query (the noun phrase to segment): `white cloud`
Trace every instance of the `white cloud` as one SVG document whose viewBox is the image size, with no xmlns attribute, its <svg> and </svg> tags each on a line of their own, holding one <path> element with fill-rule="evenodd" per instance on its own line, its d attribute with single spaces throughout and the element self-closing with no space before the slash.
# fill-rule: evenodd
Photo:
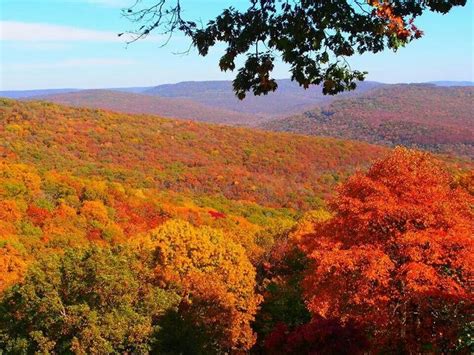
<svg viewBox="0 0 474 355">
<path fill-rule="evenodd" d="M 131 65 L 136 64 L 136 61 L 127 59 L 113 58 L 84 58 L 82 59 L 68 59 L 60 61 L 44 63 L 17 63 L 7 64 L 3 65 L 3 69 L 8 70 L 17 70 L 24 71 L 22 70 L 41 69 L 47 69 L 70 68 L 88 67 L 101 66 L 110 66 Z"/>
<path fill-rule="evenodd" d="M 118 38 L 117 33 L 105 31 L 101 31 L 65 26 L 41 23 L 31 23 L 12 21 L 0 21 L 0 41 L 27 41 L 31 42 L 44 41 L 61 41 L 66 42 L 70 41 L 105 42 L 124 42 L 123 38 Z"/>
</svg>

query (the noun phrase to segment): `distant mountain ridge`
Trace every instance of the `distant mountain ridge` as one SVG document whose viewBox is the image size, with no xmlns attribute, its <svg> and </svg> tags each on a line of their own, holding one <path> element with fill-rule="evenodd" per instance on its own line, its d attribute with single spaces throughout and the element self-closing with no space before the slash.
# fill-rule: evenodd
<svg viewBox="0 0 474 355">
<path fill-rule="evenodd" d="M 448 87 L 457 86 L 474 86 L 474 81 L 431 81 L 430 84 L 434 84 L 438 86 L 444 86 Z"/>
<path fill-rule="evenodd" d="M 223 90 L 228 94 L 232 89 L 232 81 L 187 81 L 169 84 L 162 84 L 155 86 L 100 88 L 96 90 L 108 90 L 135 93 L 139 93 L 155 95 L 159 93 L 161 96 L 178 97 L 197 96 L 187 91 L 188 87 L 194 86 L 201 89 L 206 87 L 211 90 Z M 6 90 L 0 91 L 0 97 L 16 99 L 55 94 L 74 92 L 78 91 L 93 90 L 89 88 L 84 89 L 74 88 L 59 88 L 57 89 L 52 89 Z M 318 95 L 321 88 L 315 87 L 306 91 L 301 88 L 289 79 L 282 79 L 278 80 L 280 86 L 278 90 L 282 91 L 286 88 L 295 88 L 303 93 L 308 92 L 312 95 L 314 90 Z M 474 81 L 447 81 L 434 81 L 426 82 L 426 84 L 431 84 L 439 86 L 474 86 Z M 394 85 L 377 82 L 365 81 L 362 85 L 370 84 L 368 85 Z"/>
<path fill-rule="evenodd" d="M 359 140 L 384 145 L 401 145 L 426 149 L 436 152 L 454 154 L 474 159 L 474 87 L 443 87 L 427 84 L 406 84 L 380 87 L 358 97 L 338 99 L 327 105 L 282 119 L 263 123 L 262 128 L 272 130 Z"/>
<path fill-rule="evenodd" d="M 0 97 L 15 99 L 20 99 L 33 97 L 37 96 L 50 95 L 68 93 L 74 92 L 81 91 L 81 89 L 67 88 L 63 88 L 61 89 L 48 89 L 26 90 L 18 90 L 4 91 L 0 91 Z"/>
<path fill-rule="evenodd" d="M 103 109 L 133 114 L 154 114 L 164 117 L 236 125 L 254 125 L 264 120 L 264 118 L 257 115 L 252 115 L 216 107 L 207 106 L 200 103 L 187 99 L 153 96 L 120 91 L 106 90 L 85 90 L 68 93 L 61 93 L 57 94 L 31 97 L 25 100 L 39 100 L 52 102 L 77 107 L 81 107 Z"/>
<path fill-rule="evenodd" d="M 362 93 L 385 84 L 374 82 L 359 82 L 357 90 L 334 96 L 323 95 L 321 86 L 313 86 L 305 90 L 296 83 L 288 79 L 278 80 L 278 90 L 267 95 L 255 96 L 249 93 L 244 100 L 237 99 L 233 91 L 231 81 L 192 81 L 173 84 L 160 85 L 143 92 L 145 94 L 166 97 L 181 98 L 190 99 L 206 105 L 223 108 L 245 113 L 262 115 L 281 116 L 299 112 L 321 104 L 330 102 L 337 97 L 349 97 L 356 96 Z"/>
<path fill-rule="evenodd" d="M 14 93 L 14 97 L 19 95 L 21 100 L 40 100 L 78 107 L 99 108 L 128 113 L 154 114 L 159 116 L 240 126 L 255 126 L 278 117 L 285 117 L 291 114 L 299 113 L 319 105 L 330 102 L 338 97 L 353 97 L 384 84 L 372 82 L 361 82 L 357 90 L 335 96 L 326 96 L 322 94 L 320 87 L 315 87 L 305 90 L 289 80 L 279 80 L 279 88 L 276 92 L 257 97 L 250 95 L 243 101 L 237 99 L 232 89 L 232 81 L 185 82 L 176 84 L 170 84 L 149 88 L 143 87 L 83 90 L 66 89 L 50 90 L 43 91 L 39 90 L 25 93 Z"/>
<path fill-rule="evenodd" d="M 274 116 L 284 117 L 290 114 L 298 113 L 318 105 L 330 102 L 335 99 L 335 96 L 327 96 L 322 94 L 321 86 L 313 86 L 306 90 L 288 79 L 278 80 L 279 87 L 277 91 L 267 95 L 257 96 L 249 94 L 245 100 L 238 100 L 233 91 L 231 81 L 205 81 L 183 82 L 175 84 L 167 84 L 150 87 L 115 88 L 105 89 L 94 89 L 97 94 L 103 91 L 110 91 L 160 97 L 165 98 L 192 100 L 199 104 L 241 113 L 255 115 L 263 117 Z M 60 100 L 67 100 L 64 95 L 82 92 L 86 94 L 92 90 L 64 89 L 54 89 L 50 90 L 14 91 L 0 92 L 0 97 L 20 99 L 29 99 L 35 97 L 54 102 L 58 97 L 53 95 L 62 95 Z M 384 84 L 369 81 L 360 83 L 355 91 L 343 93 L 336 97 L 355 96 Z M 110 109 L 119 110 L 122 108 L 115 108 L 108 105 L 98 107 Z M 141 112 L 167 115 L 166 113 L 151 111 Z M 125 112 L 137 113 L 137 111 L 131 111 L 129 107 Z M 96 107 L 96 105 L 86 105 L 86 107 Z M 188 115 L 182 118 L 195 118 Z M 61 103 L 69 103 L 65 101 L 57 101 Z"/>
</svg>

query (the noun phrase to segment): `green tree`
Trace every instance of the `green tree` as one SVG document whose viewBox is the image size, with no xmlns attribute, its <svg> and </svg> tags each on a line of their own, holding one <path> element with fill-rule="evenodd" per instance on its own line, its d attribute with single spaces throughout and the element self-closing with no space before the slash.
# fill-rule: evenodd
<svg viewBox="0 0 474 355">
<path fill-rule="evenodd" d="M 264 94 L 277 89 L 277 83 L 271 76 L 277 54 L 291 66 L 292 78 L 306 89 L 309 85 L 323 83 L 323 93 L 334 94 L 342 91 L 355 89 L 357 80 L 363 80 L 366 73 L 351 68 L 345 59 L 357 53 L 380 52 L 386 48 L 395 50 L 424 34 L 413 23 L 413 19 L 428 11 L 447 13 L 455 6 L 464 6 L 467 0 L 435 0 L 417 1 L 389 0 L 300 0 L 293 1 L 275 0 L 249 0 L 249 7 L 243 11 L 230 7 L 202 27 L 195 22 L 184 19 L 180 0 L 156 0 L 151 3 L 140 0 L 124 11 L 124 15 L 137 25 L 137 29 L 131 32 L 133 41 L 143 38 L 155 31 L 170 35 L 179 31 L 191 38 L 192 44 L 202 56 L 207 55 L 211 47 L 221 43 L 227 47 L 219 62 L 220 69 L 224 71 L 236 69 L 236 59 L 240 56 L 246 56 L 245 64 L 239 69 L 233 84 L 235 93 L 242 100 L 250 90 L 256 95 Z"/>
<path fill-rule="evenodd" d="M 150 274 L 134 254 L 123 249 L 102 249 L 95 247 L 87 249 L 69 249 L 63 256 L 57 255 L 43 256 L 28 272 L 23 282 L 7 290 L 0 304 L 0 352 L 13 353 L 68 353 L 73 352 L 78 354 L 119 352 L 134 353 L 147 353 L 151 348 L 154 336 L 160 330 L 156 320 L 179 303 L 179 296 L 152 285 Z"/>
</svg>

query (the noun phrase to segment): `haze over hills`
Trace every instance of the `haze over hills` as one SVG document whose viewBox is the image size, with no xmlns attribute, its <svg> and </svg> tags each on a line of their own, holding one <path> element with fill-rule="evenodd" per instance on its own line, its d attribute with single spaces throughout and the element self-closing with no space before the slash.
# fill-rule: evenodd
<svg viewBox="0 0 474 355">
<path fill-rule="evenodd" d="M 224 96 L 234 106 L 237 101 L 233 100 L 231 81 L 191 81 L 171 84 L 164 84 L 156 86 L 103 88 L 99 90 L 109 90 L 136 93 L 143 93 L 147 94 L 171 97 L 179 97 L 196 98 L 200 100 L 208 100 L 212 103 L 220 100 L 222 104 Z M 300 95 L 310 100 L 310 104 L 314 104 L 314 100 L 327 100 L 332 101 L 331 96 L 325 96 L 321 95 L 320 88 L 314 87 L 308 90 L 304 90 L 289 79 L 278 80 L 280 92 L 272 95 L 281 95 L 281 97 L 296 97 L 297 100 L 301 100 Z M 16 99 L 79 91 L 92 89 L 66 88 L 58 88 L 56 89 L 16 90 L 8 90 L 0 91 L 0 97 Z M 470 81 L 433 81 L 427 83 L 439 86 L 474 86 L 474 82 Z M 358 91 L 363 92 L 379 85 L 391 85 L 377 82 L 366 81 L 359 84 Z M 199 92 L 206 92 L 212 95 L 208 98 L 202 98 Z M 354 92 L 340 94 L 336 97 L 347 95 L 353 96 Z M 243 107 L 238 110 L 248 110 L 248 107 Z M 256 112 L 260 112 L 263 108 L 258 108 Z M 250 94 L 247 99 L 252 98 Z M 198 90 L 198 92 L 193 91 L 192 89 Z M 415 84 L 424 84 L 422 83 L 412 83 Z M 253 105 L 248 104 L 250 108 Z M 281 91 L 285 91 L 284 95 Z M 259 97 L 253 99 L 258 100 Z"/>
<path fill-rule="evenodd" d="M 74 92 L 79 91 L 82 89 L 66 88 L 61 88 L 59 89 L 48 89 L 26 90 L 18 90 L 4 91 L 0 91 L 0 97 L 4 97 L 14 99 L 20 99 L 34 97 L 34 96 L 49 95 Z"/>
<path fill-rule="evenodd" d="M 159 86 L 151 88 L 144 87 L 84 90 L 79 90 L 65 89 L 6 93 L 7 95 L 26 100 L 41 100 L 79 107 L 100 108 L 121 112 L 130 113 L 156 114 L 160 116 L 234 125 L 241 125 L 254 126 L 277 117 L 285 116 L 291 113 L 298 113 L 319 104 L 332 101 L 336 97 L 322 95 L 320 86 L 305 90 L 289 80 L 279 80 L 280 89 L 276 92 L 257 97 L 250 95 L 243 101 L 237 99 L 232 89 L 232 83 L 227 81 L 189 82 Z M 383 84 L 364 81 L 356 91 L 339 95 L 338 97 L 354 96 Z"/>
<path fill-rule="evenodd" d="M 341 94 L 337 96 L 326 96 L 322 94 L 320 86 L 315 86 L 305 90 L 289 79 L 278 80 L 279 89 L 275 92 L 260 96 L 249 94 L 245 100 L 238 100 L 233 92 L 231 81 L 200 81 L 161 85 L 154 87 L 141 87 L 119 88 L 88 90 L 65 89 L 15 91 L 6 91 L 0 92 L 0 97 L 17 98 L 24 99 L 37 98 L 65 104 L 80 105 L 87 107 L 111 109 L 131 113 L 146 113 L 223 123 L 248 124 L 252 121 L 258 122 L 265 117 L 286 116 L 290 114 L 299 113 L 320 104 L 331 102 L 337 97 L 351 97 L 384 84 L 373 82 L 360 82 L 357 90 Z M 176 103 L 185 107 L 192 105 L 190 101 L 169 101 L 165 103 L 164 98 L 191 100 L 198 104 L 208 106 L 207 110 L 213 109 L 228 110 L 210 113 L 208 117 L 193 114 L 191 110 L 172 108 Z M 136 96 L 112 95 L 111 91 L 138 95 L 157 96 L 164 99 L 155 102 Z M 204 113 L 206 109 L 202 107 L 197 107 L 197 111 Z M 142 108 L 136 107 L 135 102 L 141 103 Z M 227 113 L 228 118 L 222 118 L 222 113 Z M 92 92 L 101 97 L 94 99 Z M 248 115 L 252 115 L 252 120 Z"/>
<path fill-rule="evenodd" d="M 237 112 L 216 107 L 207 106 L 195 101 L 186 99 L 152 96 L 120 91 L 106 90 L 84 90 L 75 92 L 47 95 L 28 98 L 28 100 L 43 100 L 56 103 L 78 107 L 98 108 L 107 109 L 120 112 L 136 114 L 154 114 L 165 117 L 219 123 L 238 125 L 254 125 L 263 120 L 263 117 Z"/>
<path fill-rule="evenodd" d="M 391 145 L 402 145 L 427 149 L 435 152 L 452 153 L 474 158 L 474 87 L 440 87 L 426 84 L 420 85 L 410 85 L 394 85 L 378 88 L 355 98 L 346 98 L 338 99 L 328 105 L 311 110 L 299 115 L 295 115 L 284 119 L 263 123 L 262 127 L 272 130 L 355 139 L 378 144 Z"/>
<path fill-rule="evenodd" d="M 451 87 L 454 86 L 474 86 L 474 81 L 431 81 L 430 84 L 433 84 L 439 86 Z"/>
<path fill-rule="evenodd" d="M 160 85 L 142 92 L 151 95 L 157 95 L 165 97 L 184 98 L 193 100 L 205 104 L 241 112 L 254 114 L 278 116 L 300 112 L 311 107 L 325 103 L 331 102 L 335 96 L 322 95 L 322 90 L 320 86 L 313 86 L 305 90 L 296 83 L 288 79 L 278 80 L 278 90 L 267 95 L 257 96 L 250 94 L 243 100 L 238 100 L 233 92 L 231 81 L 215 81 L 185 82 L 174 84 Z M 358 87 L 355 91 L 342 93 L 336 96 L 337 97 L 352 97 L 384 84 L 368 81 L 359 83 Z"/>
</svg>

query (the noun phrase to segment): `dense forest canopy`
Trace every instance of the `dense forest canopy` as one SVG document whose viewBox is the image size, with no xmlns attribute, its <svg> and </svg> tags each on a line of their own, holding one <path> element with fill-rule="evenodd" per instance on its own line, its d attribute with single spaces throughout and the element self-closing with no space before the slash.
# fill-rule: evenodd
<svg viewBox="0 0 474 355">
<path fill-rule="evenodd" d="M 64 107 L 50 103 L 1 100 L 0 127 L 0 353 L 155 353 L 212 354 L 252 352 L 361 354 L 372 351 L 406 351 L 467 352 L 472 345 L 472 291 L 469 284 L 472 273 L 474 180 L 472 164 L 454 159 L 443 161 L 426 153 L 399 148 L 393 151 L 362 143 L 171 120 L 148 115 L 128 115 L 99 110 Z"/>
<path fill-rule="evenodd" d="M 149 115 L 129 115 L 100 110 L 66 107 L 44 102 L 20 102 L 3 99 L 0 103 L 0 111 L 2 135 L 0 141 L 6 154 L 13 154 L 24 163 L 41 164 L 42 168 L 63 170 L 67 169 L 82 177 L 106 177 L 112 181 L 129 183 L 138 188 L 154 187 L 166 191 L 176 191 L 202 195 L 220 195 L 227 199 L 251 201 L 270 207 L 291 207 L 304 210 L 320 205 L 323 198 L 331 193 L 332 186 L 359 167 L 367 166 L 370 160 L 379 156 L 386 148 L 359 142 L 291 135 L 286 133 L 275 133 L 238 128 L 208 125 L 182 120 L 171 120 Z"/>
<path fill-rule="evenodd" d="M 332 95 L 355 88 L 358 81 L 363 80 L 367 73 L 351 68 L 346 59 L 356 54 L 375 53 L 388 49 L 395 50 L 423 36 L 423 32 L 415 26 L 414 20 L 425 12 L 447 13 L 455 6 L 464 6 L 467 0 L 428 0 L 424 1 L 380 0 L 305 0 L 292 1 L 272 0 L 250 0 L 247 9 L 239 10 L 231 6 L 204 25 L 199 25 L 196 20 L 183 18 L 186 5 L 181 5 L 180 0 L 137 0 L 128 8 L 123 10 L 123 14 L 136 24 L 137 28 L 131 31 L 134 36 L 133 41 L 146 37 L 155 31 L 170 36 L 179 31 L 189 37 L 200 55 L 205 56 L 213 46 L 221 43 L 227 47 L 219 62 L 220 69 L 224 71 L 235 71 L 238 56 L 246 56 L 244 64 L 239 68 L 233 83 L 235 93 L 242 100 L 250 90 L 257 96 L 276 90 L 278 85 L 271 75 L 277 56 L 290 65 L 291 78 L 307 89 L 312 84 L 323 84 L 323 93 Z"/>
</svg>

